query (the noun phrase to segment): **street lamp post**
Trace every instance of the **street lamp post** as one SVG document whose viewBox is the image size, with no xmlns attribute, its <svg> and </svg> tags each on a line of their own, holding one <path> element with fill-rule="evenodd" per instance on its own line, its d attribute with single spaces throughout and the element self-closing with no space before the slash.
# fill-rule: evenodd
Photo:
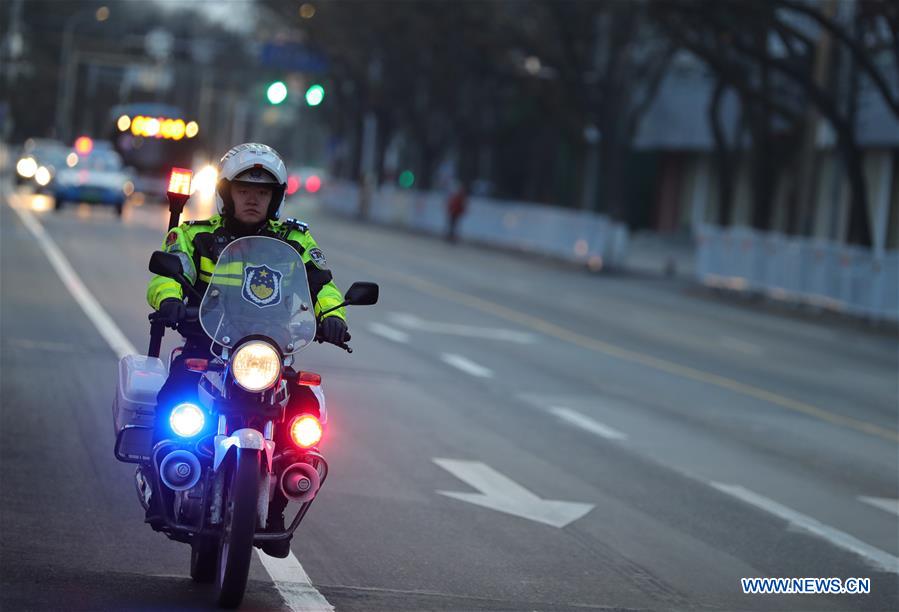
<svg viewBox="0 0 899 612">
<path fill-rule="evenodd" d="M 95 11 L 93 8 L 78 11 L 69 17 L 64 26 L 60 56 L 55 125 L 56 137 L 66 142 L 71 138 L 69 121 L 76 77 L 77 77 L 77 63 L 72 61 L 75 27 L 86 15 L 93 14 L 98 21 L 104 21 L 108 18 L 109 10 L 104 7 Z M 106 9 L 103 14 L 99 11 Z"/>
</svg>

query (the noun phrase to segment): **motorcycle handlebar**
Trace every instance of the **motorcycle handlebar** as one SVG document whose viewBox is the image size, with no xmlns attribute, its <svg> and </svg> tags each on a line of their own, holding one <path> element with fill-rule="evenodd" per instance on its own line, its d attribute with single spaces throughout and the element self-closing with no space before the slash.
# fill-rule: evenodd
<svg viewBox="0 0 899 612">
<path fill-rule="evenodd" d="M 186 316 L 181 322 L 195 322 L 199 320 L 199 307 L 188 307 L 186 310 Z M 351 339 L 351 335 L 347 332 L 345 338 L 347 339 L 343 342 L 333 344 L 351 354 L 354 350 L 346 343 Z M 161 313 L 154 311 L 147 316 L 151 323 L 157 324 L 162 323 L 161 318 Z M 319 343 L 323 343 L 328 342 L 317 332 L 314 340 Z M 151 340 L 151 347 L 153 345 Z"/>
<path fill-rule="evenodd" d="M 199 307 L 186 307 L 186 317 L 180 322 L 197 322 L 199 319 Z M 161 312 L 155 311 L 148 315 L 149 322 L 156 322 L 161 320 Z"/>
<path fill-rule="evenodd" d="M 347 331 L 344 342 L 336 343 L 330 343 L 344 350 L 348 353 L 353 353 L 353 349 L 346 343 L 351 339 L 351 336 Z M 321 336 L 319 331 L 317 331 L 314 341 L 321 343 L 319 344 L 329 342 Z"/>
</svg>

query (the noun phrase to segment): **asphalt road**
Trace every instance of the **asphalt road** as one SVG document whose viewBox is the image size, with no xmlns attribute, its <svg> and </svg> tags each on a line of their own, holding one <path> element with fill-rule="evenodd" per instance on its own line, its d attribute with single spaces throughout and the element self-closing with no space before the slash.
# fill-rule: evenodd
<svg viewBox="0 0 899 612">
<path fill-rule="evenodd" d="M 715 300 L 681 282 L 589 273 L 549 261 L 468 247 L 330 217 L 303 201 L 285 211 L 309 222 L 340 286 L 371 279 L 382 286 L 379 305 L 349 311 L 353 355 L 318 344 L 302 354 L 302 367 L 322 373 L 331 421 L 323 450 L 331 465 L 330 477 L 293 542 L 293 551 L 317 591 L 337 610 L 645 610 L 894 610 L 899 608 L 899 458 L 896 338 L 885 333 L 764 312 Z M 164 235 L 165 212 L 149 204 L 129 208 L 122 222 L 102 208 L 74 207 L 57 214 L 46 210 L 48 199 L 16 192 L 3 182 L 0 231 L 0 606 L 4 610 L 209 609 L 213 594 L 188 578 L 189 550 L 143 526 L 130 466 L 114 460 L 111 412 L 117 357 L 63 282 L 13 206 L 37 220 L 111 320 L 140 351 L 147 345 L 146 262 Z M 742 577 L 862 577 L 871 579 L 870 595 L 744 595 Z M 303 597 L 277 585 L 257 556 L 243 607 L 249 610 L 288 610 Z"/>
</svg>

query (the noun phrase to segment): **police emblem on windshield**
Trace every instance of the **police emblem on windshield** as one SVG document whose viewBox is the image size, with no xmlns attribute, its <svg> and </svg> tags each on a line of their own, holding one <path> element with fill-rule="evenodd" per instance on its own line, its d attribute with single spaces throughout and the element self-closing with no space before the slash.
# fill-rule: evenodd
<svg viewBox="0 0 899 612">
<path fill-rule="evenodd" d="M 265 265 L 259 266 L 247 266 L 244 270 L 244 279 L 242 291 L 242 297 L 260 308 L 278 304 L 281 300 L 281 287 L 282 273 L 272 269 Z"/>
</svg>

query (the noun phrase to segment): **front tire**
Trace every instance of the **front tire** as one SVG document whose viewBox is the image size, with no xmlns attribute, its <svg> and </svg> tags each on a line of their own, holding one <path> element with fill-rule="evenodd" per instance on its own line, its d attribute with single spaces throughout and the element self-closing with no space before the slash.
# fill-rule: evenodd
<svg viewBox="0 0 899 612">
<path fill-rule="evenodd" d="M 253 542 L 257 521 L 257 497 L 259 493 L 260 475 L 260 454 L 259 450 L 243 449 L 236 449 L 235 460 L 232 464 L 226 501 L 222 535 L 220 540 L 216 580 L 219 606 L 227 608 L 235 608 L 240 605 L 244 595 L 253 551 Z"/>
</svg>

